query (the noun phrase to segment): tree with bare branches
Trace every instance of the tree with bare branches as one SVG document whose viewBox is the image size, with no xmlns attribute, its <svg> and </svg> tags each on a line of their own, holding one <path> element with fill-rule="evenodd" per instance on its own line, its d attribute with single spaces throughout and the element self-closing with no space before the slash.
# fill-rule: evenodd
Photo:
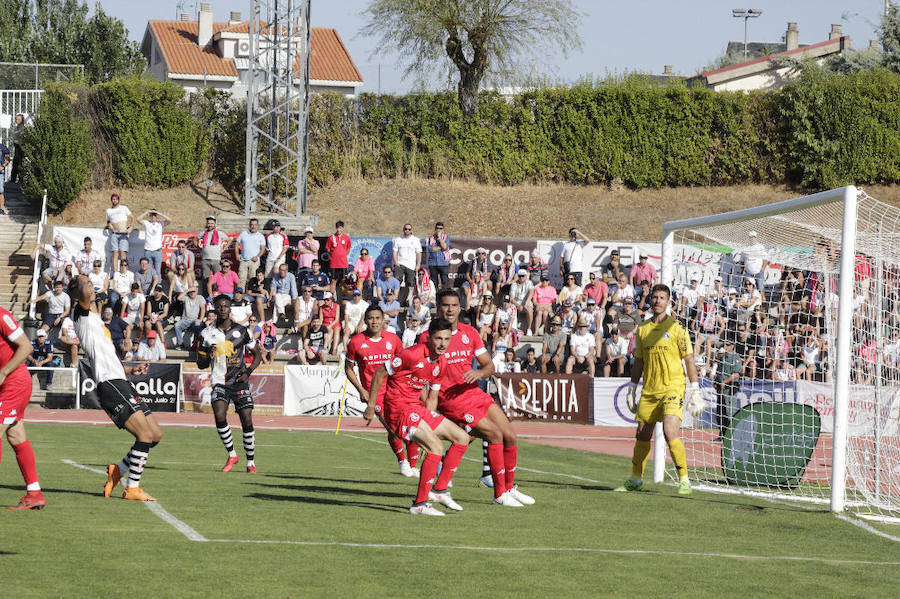
<svg viewBox="0 0 900 599">
<path fill-rule="evenodd" d="M 580 48 L 581 40 L 577 30 L 579 14 L 570 0 L 372 0 L 363 13 L 367 20 L 361 34 L 379 37 L 380 53 L 396 50 L 401 54 L 400 62 L 406 64 L 406 75 L 417 73 L 426 77 L 449 58 L 448 68 L 458 70 L 458 97 L 461 110 L 467 118 L 476 113 L 478 89 L 486 75 L 507 81 L 537 58 L 557 48 L 565 57 L 568 51 Z"/>
</svg>

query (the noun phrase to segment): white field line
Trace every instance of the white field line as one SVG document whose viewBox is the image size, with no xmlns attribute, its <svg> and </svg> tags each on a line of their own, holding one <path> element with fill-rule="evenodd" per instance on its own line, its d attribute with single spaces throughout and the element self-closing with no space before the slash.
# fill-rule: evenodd
<svg viewBox="0 0 900 599">
<path fill-rule="evenodd" d="M 523 467 L 517 464 L 516 470 L 539 474 L 561 477 L 573 479 L 596 484 L 600 482 L 600 481 L 595 480 L 579 476 L 565 473 L 552 472 L 544 471 Z M 382 444 L 383 440 L 370 438 L 347 433 L 343 433 L 343 435 L 351 438 Z M 482 459 L 464 457 L 465 460 L 480 463 L 482 463 Z"/>
<path fill-rule="evenodd" d="M 838 514 L 840 513 L 834 515 L 839 519 L 854 525 L 866 531 L 876 535 L 896 542 L 900 542 L 900 537 L 896 537 L 879 530 L 864 522 L 850 517 L 844 514 Z"/>
<path fill-rule="evenodd" d="M 141 502 L 152 512 L 161 519 L 181 533 L 191 541 L 204 542 L 209 540 L 188 525 L 174 516 L 162 507 L 158 502 L 150 501 Z M 62 462 L 75 467 L 101 475 L 106 475 L 107 473 L 101 470 L 80 464 L 68 459 L 63 459 Z"/>
<path fill-rule="evenodd" d="M 750 555 L 737 554 L 630 549 L 628 550 L 574 547 L 495 547 L 427 544 L 396 544 L 278 540 L 226 539 L 207 539 L 191 527 L 168 512 L 157 502 L 142 502 L 155 514 L 191 541 L 239 544 L 351 547 L 381 549 L 431 549 L 456 551 L 467 550 L 501 553 L 547 552 L 552 553 L 583 553 L 629 555 L 654 555 L 670 557 L 696 557 L 759 561 L 788 561 L 822 563 L 837 565 L 855 565 L 900 566 L 900 562 L 886 562 L 859 560 L 850 560 L 797 556 Z M 101 475 L 106 473 L 101 470 L 82 465 L 71 460 L 63 459 L 64 463 Z"/>
</svg>

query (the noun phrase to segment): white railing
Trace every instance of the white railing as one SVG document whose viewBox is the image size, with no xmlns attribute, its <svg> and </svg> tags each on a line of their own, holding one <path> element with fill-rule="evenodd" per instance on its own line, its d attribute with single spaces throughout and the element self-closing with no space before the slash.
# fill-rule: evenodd
<svg viewBox="0 0 900 599">
<path fill-rule="evenodd" d="M 27 125 L 37 112 L 44 90 L 34 89 L 32 90 L 0 90 L 0 139 L 9 142 L 14 124 L 15 115 L 20 114 L 25 115 Z"/>
<path fill-rule="evenodd" d="M 27 368 L 30 373 L 34 373 L 42 371 L 69 371 L 71 377 L 73 389 L 78 389 L 78 369 L 74 367 L 63 367 L 27 366 Z"/>
<path fill-rule="evenodd" d="M 35 252 L 30 297 L 30 301 L 33 302 L 37 296 L 40 259 L 40 252 Z M 47 191 L 45 188 L 43 196 L 40 220 L 38 223 L 36 242 L 40 244 L 43 234 L 43 226 L 46 221 L 47 215 Z M 31 303 L 29 307 L 29 318 L 34 319 L 36 314 L 36 303 Z"/>
</svg>

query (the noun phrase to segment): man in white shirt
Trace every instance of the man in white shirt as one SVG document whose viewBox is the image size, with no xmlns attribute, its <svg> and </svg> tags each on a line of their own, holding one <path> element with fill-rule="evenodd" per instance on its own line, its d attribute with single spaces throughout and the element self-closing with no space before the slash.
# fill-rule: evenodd
<svg viewBox="0 0 900 599">
<path fill-rule="evenodd" d="M 165 345 L 158 341 L 156 330 L 151 330 L 147 332 L 146 339 L 140 342 L 136 355 L 136 361 L 143 362 L 158 362 L 166 360 Z"/>
<path fill-rule="evenodd" d="M 244 296 L 244 289 L 241 287 L 235 287 L 234 294 L 231 305 L 231 321 L 242 326 L 247 326 L 250 317 L 253 311 L 253 306 Z"/>
<path fill-rule="evenodd" d="M 266 254 L 265 275 L 267 278 L 273 275 L 281 264 L 285 262 L 286 258 L 286 253 L 289 247 L 289 241 L 286 235 L 282 232 L 281 223 L 276 219 L 272 224 L 274 230 L 265 237 L 266 243 Z"/>
<path fill-rule="evenodd" d="M 407 295 L 416 287 L 416 274 L 421 265 L 422 249 L 421 240 L 412 234 L 412 224 L 406 223 L 403 227 L 402 236 L 395 237 L 392 242 L 393 248 L 393 261 L 394 271 L 401 284 L 408 288 Z M 408 295 L 401 297 L 401 301 L 405 301 Z"/>
<path fill-rule="evenodd" d="M 145 230 L 144 253 L 144 257 L 148 259 L 150 266 L 156 275 L 158 280 L 161 276 L 162 253 L 163 231 L 164 227 L 171 222 L 170 218 L 154 209 L 145 212 L 138 217 L 138 221 L 143 225 Z"/>
<path fill-rule="evenodd" d="M 569 231 L 569 241 L 563 244 L 562 253 L 560 259 L 560 273 L 564 281 L 569 273 L 572 273 L 575 277 L 577 285 L 581 286 L 584 271 L 583 256 L 583 250 L 586 244 L 592 242 L 577 229 L 573 227 Z"/>
<path fill-rule="evenodd" d="M 127 260 L 121 260 L 119 264 L 119 269 L 113 275 L 111 279 L 109 294 L 109 305 L 117 310 L 116 306 L 121 298 L 129 293 L 132 285 L 135 281 L 134 274 L 129 268 L 129 264 Z"/>
<path fill-rule="evenodd" d="M 59 278 L 64 271 L 66 264 L 70 263 L 74 263 L 72 254 L 65 246 L 61 235 L 55 235 L 53 244 L 36 244 L 34 252 L 35 260 L 41 250 L 45 250 L 49 259 L 49 264 L 47 268 L 43 270 L 42 277 L 48 288 L 52 288 L 53 280 Z"/>
<path fill-rule="evenodd" d="M 533 304 L 532 300 L 534 285 L 528 277 L 528 271 L 526 267 L 520 267 L 518 270 L 516 280 L 511 284 L 509 293 L 512 304 L 520 317 L 524 317 L 524 329 L 528 336 L 532 335 L 532 320 Z M 513 325 L 518 328 L 518 322 Z"/>
<path fill-rule="evenodd" d="M 35 304 L 41 301 L 47 301 L 47 308 L 41 328 L 46 331 L 48 331 L 60 325 L 65 317 L 68 316 L 71 310 L 71 304 L 69 296 L 65 292 L 63 283 L 60 279 L 54 282 L 53 289 L 37 297 L 28 304 Z"/>
<path fill-rule="evenodd" d="M 575 331 L 571 334 L 569 342 L 570 350 L 570 355 L 566 362 L 565 371 L 567 374 L 571 374 L 576 364 L 585 366 L 588 373 L 591 377 L 595 377 L 596 343 L 594 337 L 588 331 L 589 323 L 583 314 L 579 318 L 576 324 Z"/>
<path fill-rule="evenodd" d="M 120 196 L 115 193 L 110 196 L 111 207 L 106 210 L 106 228 L 108 229 L 110 237 L 110 247 L 112 251 L 112 264 L 117 265 L 122 260 L 126 258 L 129 247 L 129 236 L 134 224 L 134 217 L 129 208 L 120 204 Z"/>
<path fill-rule="evenodd" d="M 603 377 L 615 376 L 618 377 L 624 376 L 629 343 L 628 339 L 621 335 L 618 329 L 614 329 L 604 343 L 602 354 L 603 368 Z"/>
<path fill-rule="evenodd" d="M 748 232 L 748 241 L 749 245 L 738 252 L 740 259 L 743 264 L 744 276 L 754 278 L 757 290 L 764 296 L 765 288 L 765 270 L 769 263 L 767 256 L 767 251 L 765 246 L 758 241 L 758 233 L 752 230 Z"/>
<path fill-rule="evenodd" d="M 683 288 L 679 300 L 679 312 L 686 321 L 690 321 L 696 318 L 698 308 L 701 303 L 704 296 L 702 288 L 700 288 L 698 278 L 692 277 L 689 285 Z"/>
<path fill-rule="evenodd" d="M 83 239 L 84 247 L 77 254 L 74 261 L 79 274 L 89 275 L 93 270 L 94 263 L 99 260 L 102 268 L 105 257 L 101 252 L 92 248 L 92 239 L 88 236 Z"/>
<path fill-rule="evenodd" d="M 364 314 L 369 304 L 361 299 L 361 291 L 358 289 L 353 289 L 351 300 L 344 302 L 343 313 L 344 318 L 343 327 L 343 337 L 344 347 L 346 348 L 352 336 L 366 329 L 366 325 L 363 321 Z"/>
</svg>

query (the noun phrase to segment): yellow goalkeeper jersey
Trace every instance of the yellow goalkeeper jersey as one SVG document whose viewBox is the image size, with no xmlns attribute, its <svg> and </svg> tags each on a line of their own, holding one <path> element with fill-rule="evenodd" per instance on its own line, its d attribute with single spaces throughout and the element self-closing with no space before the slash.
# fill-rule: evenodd
<svg viewBox="0 0 900 599">
<path fill-rule="evenodd" d="M 640 324 L 636 331 L 636 341 L 634 351 L 634 357 L 643 359 L 643 385 L 642 394 L 658 396 L 676 393 L 683 394 L 685 389 L 685 375 L 682 359 L 693 353 L 692 345 L 687 331 L 670 315 L 662 323 L 656 324 L 651 320 L 647 320 Z"/>
</svg>

